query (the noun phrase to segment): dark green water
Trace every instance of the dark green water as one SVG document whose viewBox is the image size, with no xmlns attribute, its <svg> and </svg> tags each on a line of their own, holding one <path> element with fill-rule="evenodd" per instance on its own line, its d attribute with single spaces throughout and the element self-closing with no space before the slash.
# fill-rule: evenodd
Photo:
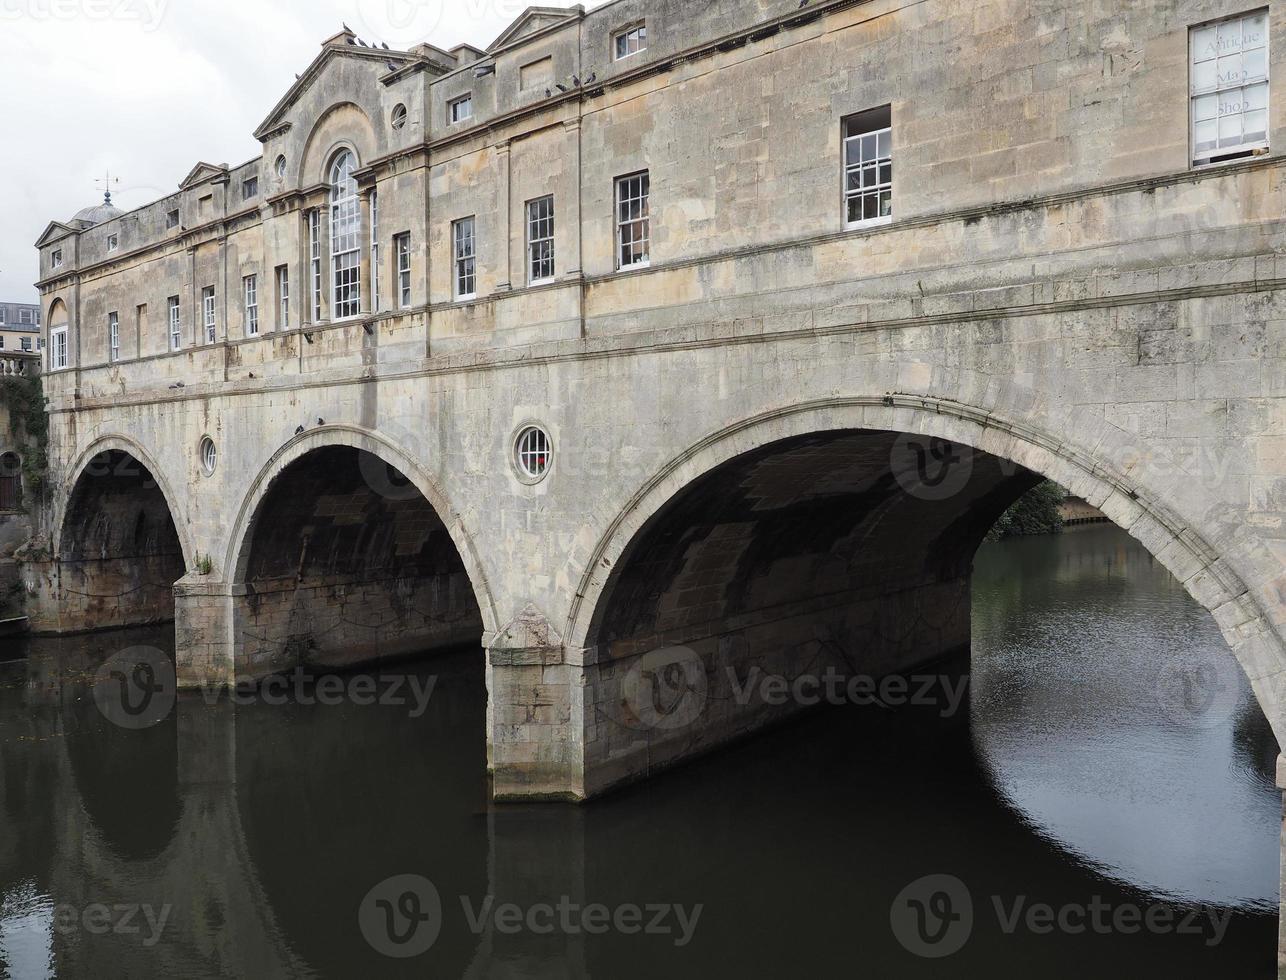
<svg viewBox="0 0 1286 980">
<path fill-rule="evenodd" d="M 136 730 L 108 724 L 90 693 L 94 667 L 127 644 L 173 645 L 166 633 L 30 643 L 26 659 L 0 667 L 0 974 L 13 977 L 406 976 L 461 977 L 1274 977 L 1281 798 L 1271 781 L 1276 746 L 1211 620 L 1129 537 L 1107 526 L 985 547 L 977 562 L 971 709 L 946 718 L 938 706 L 831 709 L 586 807 L 492 807 L 487 801 L 482 660 L 474 650 L 397 670 L 437 684 L 424 713 L 393 705 L 217 704 L 188 697 L 161 723 Z M 427 878 L 441 903 L 440 935 L 422 957 L 387 959 L 364 938 L 358 912 L 379 881 L 407 873 Z M 515 931 L 489 916 L 476 931 L 468 920 L 490 894 L 500 903 L 622 907 L 677 904 L 698 917 L 685 944 L 672 911 L 662 932 L 585 934 L 537 918 Z M 1048 903 L 1067 927 L 1005 923 L 1017 903 Z M 1109 923 L 1124 908 L 1125 928 L 1076 930 L 1096 904 Z M 941 933 L 953 946 L 964 923 L 964 945 L 945 959 L 920 956 Z M 1155 925 L 1200 909 L 1200 934 Z M 1129 909 L 1153 916 L 1154 928 L 1130 929 Z"/>
</svg>

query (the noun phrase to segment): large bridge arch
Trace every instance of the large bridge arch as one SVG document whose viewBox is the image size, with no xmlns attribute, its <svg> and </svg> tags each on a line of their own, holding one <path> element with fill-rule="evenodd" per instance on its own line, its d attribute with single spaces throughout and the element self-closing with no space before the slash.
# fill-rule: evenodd
<svg viewBox="0 0 1286 980">
<path fill-rule="evenodd" d="M 56 632 L 78 632 L 174 620 L 174 585 L 183 577 L 195 552 L 177 495 L 154 455 L 128 436 L 113 434 L 98 437 L 80 453 L 69 470 L 68 492 L 56 494 L 51 523 L 52 591 L 57 597 L 57 624 L 38 623 L 39 627 L 53 626 Z"/>
<path fill-rule="evenodd" d="M 1197 476 L 1097 418 L 1068 416 L 1056 433 L 1020 394 L 992 385 L 989 409 L 936 394 L 899 393 L 820 399 L 757 414 L 716 429 L 674 457 L 637 489 L 619 512 L 602 522 L 605 529 L 585 561 L 563 632 L 569 650 L 580 650 L 591 684 L 599 664 L 611 664 L 611 652 L 602 648 L 601 620 L 632 549 L 672 504 L 712 473 L 754 453 L 818 435 L 850 433 L 912 434 L 969 448 L 981 457 L 1004 461 L 1058 482 L 1096 505 L 1146 547 L 1214 617 L 1282 745 L 1286 745 L 1286 718 L 1279 690 L 1286 660 L 1273 620 L 1239 573 L 1244 566 L 1262 572 L 1262 549 L 1252 540 L 1217 548 L 1209 536 L 1170 506 L 1174 488 Z M 611 760 L 601 778 L 594 777 L 597 727 L 588 721 L 585 765 L 587 794 L 642 773 L 621 768 L 620 746 L 605 746 L 603 758 Z M 597 704 L 618 705 L 620 692 L 595 694 Z M 1089 432 L 1095 441 L 1088 448 L 1067 434 Z M 625 647 L 627 658 L 642 652 Z M 648 758 L 649 770 L 659 760 Z"/>
<path fill-rule="evenodd" d="M 264 674 L 288 665 L 297 654 L 288 652 L 278 637 L 275 651 L 248 649 L 250 639 L 263 636 L 258 627 L 281 619 L 284 611 L 259 608 L 272 602 L 261 582 L 279 572 L 263 562 L 267 522 L 275 523 L 272 533 L 311 536 L 317 523 L 328 524 L 327 515 L 299 510 L 282 499 L 291 481 L 300 479 L 309 467 L 327 469 L 321 461 L 332 464 L 325 478 L 339 480 L 335 494 L 360 492 L 363 500 L 377 502 L 387 525 L 391 512 L 419 508 L 410 518 L 412 536 L 430 534 L 436 526 L 448 537 L 453 553 L 443 559 L 457 561 L 480 622 L 472 638 L 481 641 L 483 633 L 495 630 L 496 617 L 494 601 L 471 535 L 445 493 L 420 464 L 379 432 L 352 425 L 332 424 L 296 435 L 273 455 L 249 486 L 232 524 L 223 566 L 234 594 L 233 655 L 238 673 Z M 345 598 L 347 590 L 361 580 L 335 567 L 313 571 L 315 595 Z M 301 554 L 298 580 L 275 587 L 274 592 L 293 605 L 295 618 L 301 615 L 305 557 Z M 377 617 L 378 628 L 370 630 L 372 641 L 397 646 L 384 636 L 391 622 Z M 408 592 L 394 603 L 403 608 L 413 607 L 423 597 Z M 297 516 L 296 525 L 281 531 L 281 522 L 271 520 L 285 512 Z M 370 651 L 353 651 L 351 662 L 380 659 Z M 356 527 L 367 522 L 340 517 L 333 523 Z M 388 541 L 383 543 L 404 555 L 407 542 Z M 450 635 L 463 638 L 468 624 L 457 623 Z M 310 484 L 313 490 L 324 489 L 321 473 Z M 447 641 L 425 635 L 425 646 Z M 400 646 L 413 647 L 417 639 L 410 635 Z M 331 552 L 354 543 L 331 544 Z M 335 654 L 331 662 L 342 663 L 349 659 Z M 453 603 L 462 590 L 454 587 Z M 362 548 L 376 547 L 367 539 Z M 306 540 L 302 552 L 312 547 Z"/>
</svg>

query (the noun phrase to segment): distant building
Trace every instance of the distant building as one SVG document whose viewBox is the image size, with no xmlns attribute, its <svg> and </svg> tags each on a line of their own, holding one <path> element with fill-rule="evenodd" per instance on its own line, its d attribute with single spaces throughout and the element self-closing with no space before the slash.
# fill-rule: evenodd
<svg viewBox="0 0 1286 980">
<path fill-rule="evenodd" d="M 40 330 L 41 316 L 40 305 L 0 301 L 0 351 L 8 352 L 17 350 L 35 352 L 42 348 L 43 344 Z"/>
</svg>

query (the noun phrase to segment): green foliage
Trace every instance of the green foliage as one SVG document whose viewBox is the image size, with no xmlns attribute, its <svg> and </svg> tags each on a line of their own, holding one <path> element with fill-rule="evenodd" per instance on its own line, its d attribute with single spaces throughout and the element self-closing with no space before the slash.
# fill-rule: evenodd
<svg viewBox="0 0 1286 980">
<path fill-rule="evenodd" d="M 34 376 L 6 376 L 0 379 L 0 404 L 9 411 L 11 433 L 20 441 L 22 459 L 24 491 L 35 500 L 43 499 L 48 485 L 48 460 L 47 453 L 48 431 L 48 417 L 45 410 L 46 402 L 40 377 Z"/>
<path fill-rule="evenodd" d="M 211 556 L 198 553 L 195 559 L 196 573 L 203 576 L 207 576 L 213 573 L 213 564 Z"/>
<path fill-rule="evenodd" d="M 1011 506 L 1001 517 L 987 536 L 992 540 L 1010 536 L 1058 533 L 1063 529 L 1063 522 L 1058 506 L 1066 496 L 1066 490 L 1052 482 L 1045 481 L 1032 489 Z"/>
</svg>

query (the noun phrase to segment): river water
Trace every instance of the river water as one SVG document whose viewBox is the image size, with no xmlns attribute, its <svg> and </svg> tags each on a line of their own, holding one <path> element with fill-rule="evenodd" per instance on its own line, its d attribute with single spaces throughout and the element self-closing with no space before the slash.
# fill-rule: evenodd
<svg viewBox="0 0 1286 980">
<path fill-rule="evenodd" d="M 385 695 L 398 683 L 402 704 L 267 702 L 239 705 L 185 696 L 164 720 L 141 727 L 108 723 L 91 692 L 95 667 L 126 645 L 173 646 L 171 630 L 25 643 L 22 658 L 0 666 L 0 975 L 18 978 L 272 976 L 597 977 L 1274 977 L 1281 798 L 1272 781 L 1276 744 L 1210 617 L 1126 534 L 1103 526 L 984 546 L 977 560 L 971 682 L 967 702 L 832 708 L 586 806 L 490 806 L 485 771 L 485 694 L 479 654 L 470 650 L 392 669 L 369 683 Z M 371 925 L 395 913 L 428 929 L 401 946 Z"/>
</svg>

